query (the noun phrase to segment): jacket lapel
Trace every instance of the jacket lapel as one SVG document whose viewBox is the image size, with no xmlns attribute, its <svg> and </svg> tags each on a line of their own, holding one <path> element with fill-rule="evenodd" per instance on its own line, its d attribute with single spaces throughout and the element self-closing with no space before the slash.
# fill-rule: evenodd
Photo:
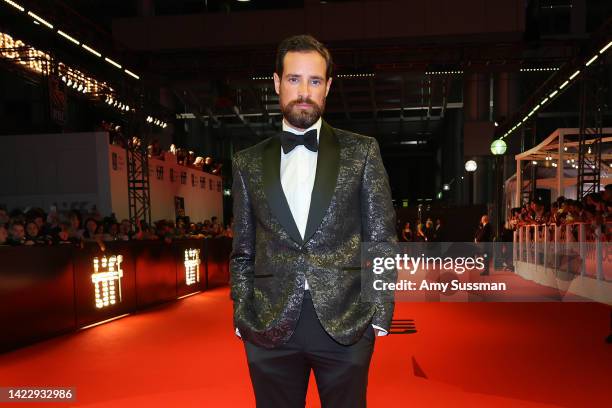
<svg viewBox="0 0 612 408">
<path fill-rule="evenodd" d="M 301 245 L 303 241 L 292 215 L 281 185 L 280 174 L 281 145 L 278 137 L 272 137 L 264 148 L 263 155 L 263 185 L 268 204 L 274 214 L 279 222 L 288 233 L 294 241 Z"/>
<path fill-rule="evenodd" d="M 315 180 L 312 193 L 308 219 L 304 238 L 304 242 L 308 241 L 316 231 L 320 224 L 329 206 L 336 187 L 340 157 L 340 149 L 338 141 L 334 131 L 324 120 L 321 126 L 319 138 L 319 147 L 316 170 Z"/>
</svg>

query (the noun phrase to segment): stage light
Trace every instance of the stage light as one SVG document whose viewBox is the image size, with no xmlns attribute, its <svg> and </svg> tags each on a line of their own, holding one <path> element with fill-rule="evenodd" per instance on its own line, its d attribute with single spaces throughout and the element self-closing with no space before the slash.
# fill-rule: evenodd
<svg viewBox="0 0 612 408">
<path fill-rule="evenodd" d="M 606 50 L 612 46 L 612 41 L 611 41 L 598 52 L 601 54 L 603 54 Z"/>
<path fill-rule="evenodd" d="M 568 151 L 568 147 L 566 146 L 564 146 L 564 151 L 567 152 Z"/>
<path fill-rule="evenodd" d="M 105 57 L 105 61 L 106 61 L 112 65 L 120 69 L 122 68 L 122 66 L 116 62 L 109 58 Z"/>
<path fill-rule="evenodd" d="M 57 33 L 70 41 L 77 45 L 80 45 L 80 42 L 66 33 L 60 30 L 59 29 Z"/>
<path fill-rule="evenodd" d="M 549 94 L 550 99 L 551 98 L 553 98 L 558 92 L 558 90 L 553 91 L 551 94 Z"/>
<path fill-rule="evenodd" d="M 533 162 L 532 160 L 532 164 L 534 165 L 537 165 L 538 163 L 538 162 L 534 160 Z"/>
<path fill-rule="evenodd" d="M 112 105 L 113 101 L 113 98 L 111 97 L 107 100 L 107 104 Z"/>
<path fill-rule="evenodd" d="M 140 79 L 140 77 L 134 73 L 126 69 L 125 68 L 124 72 L 136 79 Z"/>
<path fill-rule="evenodd" d="M 595 55 L 584 65 L 588 67 L 590 65 L 600 56 L 597 54 Z"/>
<path fill-rule="evenodd" d="M 450 189 L 450 185 L 448 184 L 444 184 L 443 186 L 443 190 L 445 191 L 449 191 Z"/>
<path fill-rule="evenodd" d="M 83 89 L 83 85 L 81 84 L 79 84 L 78 89 L 78 91 L 82 91 Z"/>
<path fill-rule="evenodd" d="M 94 49 L 90 47 L 85 44 L 82 44 L 82 47 L 91 53 L 97 56 L 97 57 L 101 57 L 101 53 L 100 53 Z"/>
<path fill-rule="evenodd" d="M 568 85 L 569 81 L 565 81 L 559 88 L 559 89 L 563 89 L 564 87 Z"/>
<path fill-rule="evenodd" d="M 17 3 L 11 0 L 3 0 L 7 3 L 17 9 L 23 12 L 25 11 L 24 7 L 23 7 Z"/>
<path fill-rule="evenodd" d="M 37 21 L 43 24 L 49 28 L 52 29 L 54 28 L 53 25 L 44 19 L 40 17 L 34 13 L 30 11 L 29 10 L 27 14 L 33 18 Z"/>
</svg>

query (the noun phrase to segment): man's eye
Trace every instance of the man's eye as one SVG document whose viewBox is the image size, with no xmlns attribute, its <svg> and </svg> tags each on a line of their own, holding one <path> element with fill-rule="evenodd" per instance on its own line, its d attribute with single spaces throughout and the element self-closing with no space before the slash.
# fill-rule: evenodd
<svg viewBox="0 0 612 408">
<path fill-rule="evenodd" d="M 317 86 L 321 84 L 321 81 L 319 80 L 313 80 L 311 81 L 313 85 Z"/>
<path fill-rule="evenodd" d="M 297 83 L 298 79 L 297 81 L 297 78 L 290 78 L 287 80 L 291 83 Z"/>
</svg>

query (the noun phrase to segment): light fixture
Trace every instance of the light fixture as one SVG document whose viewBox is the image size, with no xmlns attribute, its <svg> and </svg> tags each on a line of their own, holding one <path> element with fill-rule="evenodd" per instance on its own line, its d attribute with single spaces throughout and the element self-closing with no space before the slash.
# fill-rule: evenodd
<svg viewBox="0 0 612 408">
<path fill-rule="evenodd" d="M 124 69 L 124 72 L 136 79 L 140 79 L 140 77 L 134 73 L 126 69 Z"/>
<path fill-rule="evenodd" d="M 493 141 L 490 147 L 491 152 L 495 155 L 502 155 L 506 152 L 507 148 L 507 144 L 503 140 L 499 139 Z"/>
<path fill-rule="evenodd" d="M 17 9 L 23 12 L 25 11 L 24 7 L 23 7 L 17 3 L 11 0 L 3 0 L 7 3 Z"/>
<path fill-rule="evenodd" d="M 82 44 L 82 47 L 91 53 L 97 56 L 97 57 L 101 57 L 101 53 L 100 53 L 94 49 L 85 44 Z"/>
<path fill-rule="evenodd" d="M 112 65 L 120 69 L 123 67 L 118 63 L 111 59 L 107 57 L 105 57 L 105 61 L 106 61 Z"/>
<path fill-rule="evenodd" d="M 476 161 L 472 160 L 468 160 L 465 164 L 465 170 L 469 172 L 475 172 L 477 169 L 477 165 Z"/>
<path fill-rule="evenodd" d="M 560 85 L 559 89 L 563 89 L 564 87 L 568 85 L 569 81 L 566 80 L 562 85 Z"/>
<path fill-rule="evenodd" d="M 593 56 L 593 57 L 584 65 L 588 67 L 590 65 L 599 57 L 599 54 L 597 54 Z"/>
<path fill-rule="evenodd" d="M 443 190 L 445 191 L 449 191 L 450 189 L 450 185 L 448 184 L 444 184 L 443 186 Z"/>
<path fill-rule="evenodd" d="M 64 32 L 60 30 L 58 30 L 57 33 L 63 37 L 67 39 L 77 45 L 80 45 L 80 42 L 71 36 Z"/>
<path fill-rule="evenodd" d="M 55 28 L 53 26 L 53 25 L 44 19 L 40 17 L 34 13 L 30 11 L 29 10 L 27 14 L 33 18 L 37 21 L 41 23 L 47 27 L 51 29 Z"/>
<path fill-rule="evenodd" d="M 580 72 L 580 70 L 578 70 L 574 72 L 569 78 L 569 80 L 573 80 Z"/>
<path fill-rule="evenodd" d="M 533 162 L 532 160 L 532 164 L 534 165 L 537 165 L 538 163 L 538 162 L 534 160 Z"/>
<path fill-rule="evenodd" d="M 603 54 L 606 50 L 612 46 L 612 41 L 611 41 L 598 52 L 601 54 Z"/>
</svg>

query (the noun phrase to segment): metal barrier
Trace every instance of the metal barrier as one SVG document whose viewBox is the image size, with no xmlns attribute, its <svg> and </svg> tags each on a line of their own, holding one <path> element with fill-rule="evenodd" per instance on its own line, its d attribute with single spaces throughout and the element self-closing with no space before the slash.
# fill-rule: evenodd
<svg viewBox="0 0 612 408">
<path fill-rule="evenodd" d="M 612 254 L 604 231 L 612 231 L 612 222 L 596 226 L 582 222 L 558 225 L 554 224 L 529 224 L 519 226 L 514 232 L 513 245 L 513 260 L 533 265 L 537 268 L 549 268 L 599 280 L 612 281 Z"/>
</svg>

